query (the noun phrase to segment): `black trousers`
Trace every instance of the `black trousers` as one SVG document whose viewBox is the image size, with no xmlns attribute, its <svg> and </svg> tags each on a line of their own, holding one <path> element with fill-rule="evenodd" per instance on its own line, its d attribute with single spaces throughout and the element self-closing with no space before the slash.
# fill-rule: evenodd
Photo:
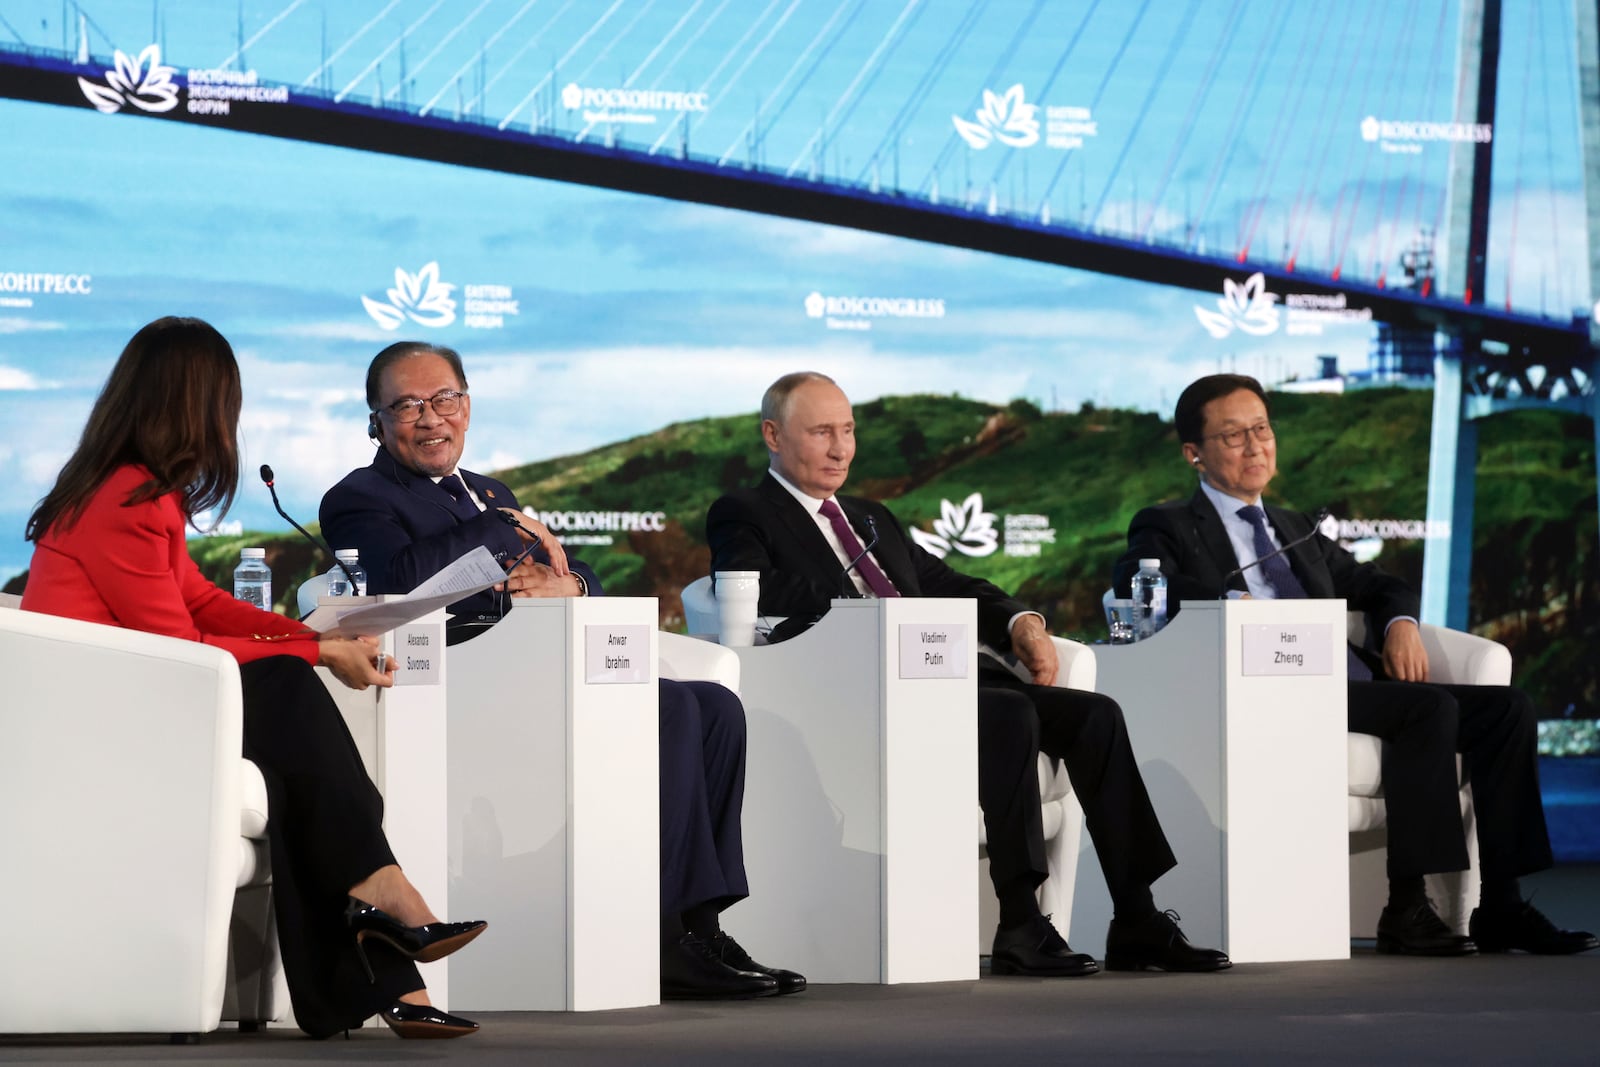
<svg viewBox="0 0 1600 1067">
<path fill-rule="evenodd" d="M 415 965 L 380 942 L 365 941 L 376 982 L 367 981 L 342 915 L 350 888 L 380 868 L 396 862 L 382 829 L 383 800 L 366 773 L 344 720 L 321 682 L 307 662 L 291 656 L 276 656 L 242 665 L 244 756 L 256 764 L 265 779 L 269 803 L 268 829 L 275 915 L 280 951 L 297 1023 L 309 1035 L 322 1038 L 357 1025 L 401 995 L 425 987 Z"/>
<path fill-rule="evenodd" d="M 1459 809 L 1455 755 L 1460 752 L 1472 792 L 1477 825 L 1480 872 L 1485 881 L 1507 880 L 1550 867 L 1552 856 L 1538 784 L 1536 714 L 1527 695 L 1513 687 L 1445 685 L 1383 681 L 1349 682 L 1348 729 L 1382 738 L 1382 769 L 1388 831 L 1388 873 L 1391 878 L 1462 870 L 1469 866 Z"/>
<path fill-rule="evenodd" d="M 988 841 L 991 878 L 997 888 L 1022 877 L 1039 886 L 1047 876 L 1036 759 L 1041 751 L 1063 762 L 1084 814 L 1113 901 L 1123 899 L 1146 888 L 1177 863 L 1153 809 L 1134 757 L 1120 706 L 1107 695 L 1025 683 L 1004 671 L 983 669 L 980 673 L 978 696 L 978 788 Z"/>
<path fill-rule="evenodd" d="M 721 910 L 749 895 L 743 857 L 741 823 L 746 761 L 746 729 L 744 709 L 735 693 L 712 682 L 681 682 L 663 679 L 659 683 L 661 913 L 675 916 L 690 908 L 709 904 Z"/>
</svg>

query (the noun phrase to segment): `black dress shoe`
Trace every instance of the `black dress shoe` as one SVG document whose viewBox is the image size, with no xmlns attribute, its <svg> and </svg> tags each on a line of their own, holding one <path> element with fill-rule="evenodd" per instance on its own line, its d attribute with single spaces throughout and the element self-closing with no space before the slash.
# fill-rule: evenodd
<svg viewBox="0 0 1600 1067">
<path fill-rule="evenodd" d="M 363 943 L 366 938 L 371 937 L 383 941 L 408 958 L 420 962 L 432 962 L 451 954 L 481 934 L 488 924 L 484 921 L 450 923 L 439 922 L 413 927 L 406 926 L 379 908 L 350 896 L 344 914 L 347 925 L 353 933 L 358 954 L 370 982 L 375 980 Z"/>
<path fill-rule="evenodd" d="M 691 933 L 685 933 L 677 941 L 662 946 L 661 969 L 661 998 L 679 1000 L 748 999 L 779 994 L 779 980 L 771 975 L 738 969 L 723 961 L 706 941 Z"/>
<path fill-rule="evenodd" d="M 1378 920 L 1376 947 L 1378 953 L 1423 956 L 1460 956 L 1474 954 L 1478 951 L 1473 939 L 1455 934 L 1440 918 L 1429 903 L 1425 901 L 1421 904 L 1398 908 L 1384 907 Z"/>
<path fill-rule="evenodd" d="M 1072 977 L 1089 975 L 1099 972 L 1099 965 L 1091 956 L 1073 951 L 1046 916 L 1037 914 L 1022 923 L 997 930 L 992 948 L 990 971 L 991 975 L 1014 975 L 1044 977 Z"/>
<path fill-rule="evenodd" d="M 400 1037 L 410 1039 L 445 1039 L 463 1037 L 477 1032 L 479 1028 L 477 1023 L 429 1005 L 418 1005 L 397 1001 L 383 1010 L 380 1014 L 383 1019 Z"/>
<path fill-rule="evenodd" d="M 1563 955 L 1579 953 L 1600 947 L 1595 935 L 1585 931 L 1569 931 L 1558 928 L 1530 903 L 1522 902 L 1516 908 L 1475 908 L 1469 920 L 1469 932 L 1481 952 L 1498 953 L 1519 950 L 1533 954 Z"/>
<path fill-rule="evenodd" d="M 731 936 L 720 930 L 708 941 L 708 947 L 717 959 L 738 971 L 755 973 L 769 976 L 777 981 L 779 993 L 785 995 L 806 990 L 807 982 L 805 977 L 794 971 L 766 966 L 756 962 L 749 955 Z"/>
<path fill-rule="evenodd" d="M 1213 972 L 1231 967 L 1231 961 L 1226 954 L 1216 949 L 1200 948 L 1191 945 L 1176 923 L 1179 917 L 1174 911 L 1154 912 L 1145 919 L 1132 922 L 1121 921 L 1113 918 L 1109 926 L 1106 942 L 1106 968 L 1117 971 L 1155 969 L 1171 972 Z"/>
</svg>

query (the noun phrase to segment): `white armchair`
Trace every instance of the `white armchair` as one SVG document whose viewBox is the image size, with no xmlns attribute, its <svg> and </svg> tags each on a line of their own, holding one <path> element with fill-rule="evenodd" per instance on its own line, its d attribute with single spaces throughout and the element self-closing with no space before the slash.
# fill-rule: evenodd
<svg viewBox="0 0 1600 1067">
<path fill-rule="evenodd" d="M 1050 916 L 1064 938 L 1068 934 L 1083 821 L 1081 808 L 1072 792 L 1065 768 L 1042 754 L 1039 759 L 1039 777 L 1049 876 L 1039 892 L 1041 910 Z M 1053 638 L 1060 664 L 1056 685 L 1093 692 L 1095 681 L 1094 652 L 1086 645 L 1060 638 Z M 681 592 L 687 630 L 692 634 L 716 634 L 718 630 L 718 611 L 710 576 L 699 578 Z M 980 954 L 987 954 L 998 910 L 992 893 L 985 891 L 981 896 L 979 931 Z M 987 859 L 986 833 L 980 811 L 977 822 L 980 859 Z M 667 655 L 663 644 L 663 674 Z M 768 623 L 782 621 L 768 616 Z"/>
<path fill-rule="evenodd" d="M 1386 898 L 1386 818 L 1381 779 L 1381 741 L 1369 735 L 1350 733 L 1349 737 L 1349 793 L 1351 937 L 1375 937 L 1377 919 Z M 1509 685 L 1512 665 L 1509 650 L 1495 641 L 1423 623 L 1421 632 L 1432 680 L 1445 683 L 1487 685 Z M 1473 864 L 1467 871 L 1427 876 L 1428 893 L 1442 919 L 1459 933 L 1466 933 L 1468 920 L 1478 897 L 1477 844 L 1471 790 L 1463 774 L 1460 781 L 1460 801 L 1469 858 Z M 1361 612 L 1348 613 L 1349 640 L 1359 646 L 1368 642 L 1367 620 Z"/>
<path fill-rule="evenodd" d="M 0 727 L 6 739 L 0 747 L 0 840 L 6 841 L 5 910 L 10 919 L 6 966 L 0 970 L 0 1033 L 149 1032 L 192 1035 L 217 1029 L 227 1007 L 245 1024 L 282 1018 L 288 1003 L 275 995 L 281 980 L 266 883 L 266 791 L 259 770 L 241 758 L 242 718 L 239 671 L 227 652 L 198 643 L 19 610 L 14 597 L 0 604 Z M 235 968 L 252 970 L 235 983 Z"/>
</svg>

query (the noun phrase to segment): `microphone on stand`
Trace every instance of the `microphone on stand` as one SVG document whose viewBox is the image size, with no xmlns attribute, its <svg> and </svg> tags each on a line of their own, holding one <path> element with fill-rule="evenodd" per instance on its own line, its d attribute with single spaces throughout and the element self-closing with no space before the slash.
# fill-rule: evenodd
<svg viewBox="0 0 1600 1067">
<path fill-rule="evenodd" d="M 262 480 L 268 489 L 276 512 L 314 546 L 326 554 L 345 575 L 350 584 L 351 591 L 360 588 L 353 574 L 324 541 L 312 535 L 285 512 L 280 503 L 275 490 L 273 469 L 267 464 L 262 464 L 259 471 Z"/>
<path fill-rule="evenodd" d="M 502 521 L 532 538 L 528 546 L 505 566 L 508 573 L 513 570 L 542 545 L 542 539 L 533 531 L 524 526 L 512 515 L 503 510 L 496 509 L 496 514 L 500 516 Z"/>
<path fill-rule="evenodd" d="M 840 576 L 845 588 L 845 596 L 849 598 L 860 598 L 860 594 L 849 577 L 850 572 L 856 568 L 862 560 L 879 542 L 880 536 L 873 516 L 869 514 L 865 516 L 869 532 L 869 540 L 859 553 L 847 563 L 841 572 Z"/>
<path fill-rule="evenodd" d="M 1228 573 L 1223 580 L 1223 593 L 1219 599 L 1227 599 L 1228 586 L 1233 579 L 1269 560 L 1278 557 L 1311 540 L 1318 534 L 1321 524 L 1330 514 L 1329 507 L 1324 507 L 1319 510 L 1309 532 L 1271 552 L 1261 556 L 1251 562 Z"/>
</svg>

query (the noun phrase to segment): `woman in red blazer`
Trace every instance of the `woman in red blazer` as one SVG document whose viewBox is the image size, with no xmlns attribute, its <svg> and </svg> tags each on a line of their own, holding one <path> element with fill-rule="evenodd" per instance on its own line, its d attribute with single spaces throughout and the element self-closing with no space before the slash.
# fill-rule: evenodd
<svg viewBox="0 0 1600 1067">
<path fill-rule="evenodd" d="M 241 404 L 240 372 L 229 344 L 213 327 L 197 319 L 163 318 L 141 329 L 125 347 L 93 409 L 78 447 L 27 524 L 27 537 L 36 544 L 22 606 L 26 609 L 204 642 L 226 650 L 239 661 L 243 695 L 244 755 L 260 768 L 269 792 L 269 843 L 279 944 L 297 1023 L 311 1036 L 326 1037 L 379 1013 L 403 1037 L 454 1037 L 474 1032 L 477 1024 L 432 1007 L 414 961 L 438 959 L 478 936 L 485 923 L 441 923 L 400 870 L 382 831 L 382 798 L 366 774 L 343 719 L 311 666 L 322 664 L 352 689 L 393 684 L 373 639 L 325 638 L 299 623 L 235 600 L 201 575 L 186 548 L 185 529 L 200 512 L 226 513 L 238 484 L 237 428 Z"/>
</svg>

